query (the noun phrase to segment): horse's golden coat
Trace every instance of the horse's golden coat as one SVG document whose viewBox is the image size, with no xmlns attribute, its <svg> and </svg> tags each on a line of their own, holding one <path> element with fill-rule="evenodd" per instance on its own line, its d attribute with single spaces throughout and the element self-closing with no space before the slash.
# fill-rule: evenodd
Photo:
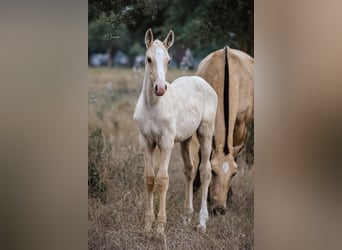
<svg viewBox="0 0 342 250">
<path fill-rule="evenodd" d="M 228 142 L 229 154 L 225 155 L 223 151 L 225 140 L 224 97 L 224 80 L 225 58 L 224 49 L 218 50 L 210 54 L 202 60 L 198 68 L 197 74 L 207 81 L 216 91 L 218 98 L 218 105 L 215 123 L 215 130 L 214 137 L 216 146 L 213 153 L 212 160 L 213 176 L 210 191 L 210 199 L 218 208 L 225 209 L 226 205 L 227 195 L 231 185 L 231 180 L 237 171 L 236 163 L 234 159 L 243 145 L 247 134 L 247 125 L 254 119 L 254 59 L 242 51 L 228 48 L 228 54 L 227 54 L 229 70 L 229 121 Z"/>
</svg>

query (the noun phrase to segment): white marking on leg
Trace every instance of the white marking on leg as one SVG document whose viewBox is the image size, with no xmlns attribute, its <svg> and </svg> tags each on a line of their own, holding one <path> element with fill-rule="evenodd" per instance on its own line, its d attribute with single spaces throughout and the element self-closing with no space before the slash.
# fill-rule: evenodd
<svg viewBox="0 0 342 250">
<path fill-rule="evenodd" d="M 199 216 L 200 224 L 199 222 L 200 226 L 201 227 L 206 228 L 206 223 L 209 217 L 208 214 L 207 203 L 206 199 L 204 202 L 202 198 L 202 203 L 200 212 Z"/>
<path fill-rule="evenodd" d="M 207 202 L 208 191 L 209 185 L 211 179 L 210 170 L 208 169 L 211 169 L 209 161 L 204 165 L 205 166 L 199 170 L 201 171 L 202 169 L 203 173 L 201 173 L 201 179 L 203 179 L 202 190 L 201 209 L 199 215 L 199 229 L 203 231 L 207 230 L 206 229 L 206 223 L 209 217 L 208 213 Z"/>
</svg>

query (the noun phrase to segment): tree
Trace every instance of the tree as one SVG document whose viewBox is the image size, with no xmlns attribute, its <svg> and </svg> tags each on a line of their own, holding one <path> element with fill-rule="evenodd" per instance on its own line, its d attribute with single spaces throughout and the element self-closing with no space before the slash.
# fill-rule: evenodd
<svg viewBox="0 0 342 250">
<path fill-rule="evenodd" d="M 112 64 L 113 48 L 119 49 L 127 51 L 131 42 L 130 36 L 127 34 L 127 30 L 125 26 L 121 25 L 116 27 L 111 24 L 109 20 L 105 15 L 101 15 L 98 19 L 91 21 L 88 26 L 88 39 L 89 53 L 100 52 L 104 52 L 108 55 L 108 59 L 107 66 L 111 68 Z"/>
<path fill-rule="evenodd" d="M 228 1 L 222 0 L 211 0 L 206 2 L 206 10 L 203 16 L 203 25 L 202 27 L 205 32 L 210 32 L 216 34 L 211 42 L 217 46 L 222 47 L 226 44 L 230 45 L 236 41 L 235 46 L 239 49 L 253 56 L 254 52 L 254 0 L 232 0 Z M 204 41 L 208 36 L 203 36 Z"/>
<path fill-rule="evenodd" d="M 253 56 L 254 52 L 254 0 L 192 0 L 124 0 L 89 0 L 89 13 L 88 17 L 89 23 L 95 22 L 99 19 L 105 19 L 109 28 L 102 28 L 107 31 L 113 29 L 111 33 L 118 32 L 117 29 L 125 30 L 128 37 L 125 41 L 125 45 L 128 45 L 124 52 L 137 51 L 136 49 L 130 50 L 129 45 L 134 42 L 137 49 L 139 44 L 144 48 L 143 39 L 145 33 L 148 28 L 152 28 L 156 38 L 166 34 L 171 28 L 175 33 L 175 44 L 172 49 L 183 48 L 181 49 L 190 48 L 193 52 L 195 57 L 204 57 L 209 53 L 225 46 L 225 45 L 242 50 Z M 97 47 L 92 37 L 89 41 L 90 51 L 94 50 Z M 122 41 L 121 37 L 117 43 L 111 43 L 112 47 L 125 46 L 118 44 Z M 101 42 L 98 46 L 102 48 L 106 45 Z M 92 28 L 101 28 L 101 26 L 96 26 Z M 90 36 L 93 31 L 89 30 Z"/>
<path fill-rule="evenodd" d="M 200 0 L 194 1 L 176 0 L 168 7 L 165 24 L 171 23 L 175 32 L 175 43 L 191 48 L 196 56 L 203 57 L 213 51 L 228 45 L 234 48 L 240 49 L 252 55 L 254 52 L 253 39 L 254 31 L 253 24 L 254 14 L 254 4 L 253 0 L 232 0 L 228 1 L 224 0 Z M 165 27 L 163 31 L 165 33 L 168 27 Z"/>
</svg>

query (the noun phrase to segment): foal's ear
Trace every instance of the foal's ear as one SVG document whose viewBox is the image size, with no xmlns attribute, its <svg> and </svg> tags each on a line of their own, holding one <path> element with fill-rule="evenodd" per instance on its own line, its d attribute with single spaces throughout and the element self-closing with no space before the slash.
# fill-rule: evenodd
<svg viewBox="0 0 342 250">
<path fill-rule="evenodd" d="M 145 36 L 145 40 L 146 48 L 148 48 L 152 45 L 153 41 L 153 35 L 152 30 L 150 27 L 146 32 Z"/>
<path fill-rule="evenodd" d="M 171 47 L 174 41 L 174 32 L 171 30 L 170 30 L 167 36 L 163 42 L 164 46 L 168 49 Z"/>
</svg>

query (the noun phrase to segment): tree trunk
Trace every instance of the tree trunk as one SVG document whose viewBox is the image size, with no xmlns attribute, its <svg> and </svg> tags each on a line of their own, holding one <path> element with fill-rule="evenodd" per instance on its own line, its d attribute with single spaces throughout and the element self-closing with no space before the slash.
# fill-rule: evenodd
<svg viewBox="0 0 342 250">
<path fill-rule="evenodd" d="M 112 48 L 110 47 L 108 47 L 106 53 L 108 56 L 107 67 L 111 68 L 112 66 Z"/>
</svg>

